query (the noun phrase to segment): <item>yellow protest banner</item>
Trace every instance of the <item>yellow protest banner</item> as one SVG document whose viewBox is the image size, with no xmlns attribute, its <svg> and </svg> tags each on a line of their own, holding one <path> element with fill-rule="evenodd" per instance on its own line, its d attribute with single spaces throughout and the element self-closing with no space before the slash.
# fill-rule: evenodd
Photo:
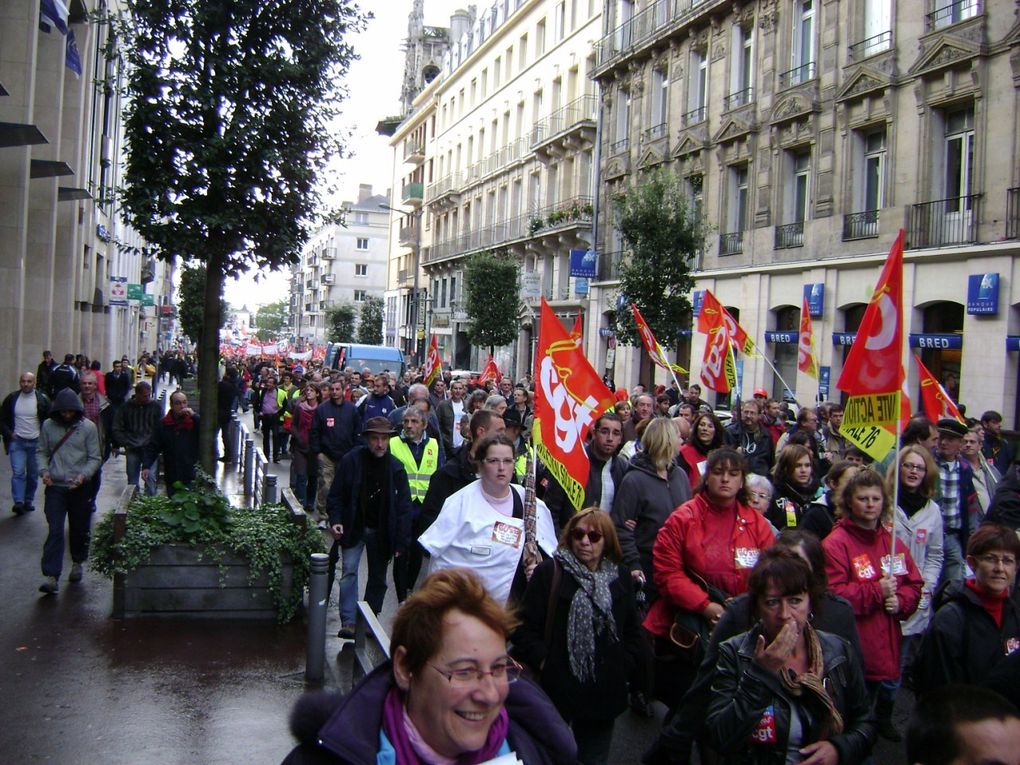
<svg viewBox="0 0 1020 765">
<path fill-rule="evenodd" d="M 896 444 L 895 428 L 900 411 L 900 392 L 874 394 L 851 396 L 845 405 L 843 421 L 839 430 L 841 434 L 863 451 L 877 461 L 882 460 Z"/>
</svg>

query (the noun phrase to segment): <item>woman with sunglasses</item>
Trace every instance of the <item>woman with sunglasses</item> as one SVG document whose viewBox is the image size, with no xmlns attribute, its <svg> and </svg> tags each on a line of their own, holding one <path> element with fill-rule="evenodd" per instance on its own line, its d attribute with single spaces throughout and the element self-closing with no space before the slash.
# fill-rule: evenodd
<svg viewBox="0 0 1020 765">
<path fill-rule="evenodd" d="M 914 674 L 915 687 L 918 692 L 925 692 L 945 685 L 962 683 L 981 685 L 993 675 L 1001 661 L 1020 647 L 1020 610 L 1012 596 L 1020 551 L 1020 541 L 1014 531 L 998 524 L 984 523 L 972 534 L 967 545 L 967 563 L 974 575 L 960 584 L 951 583 L 941 592 L 937 610 L 923 639 Z"/>
<path fill-rule="evenodd" d="M 470 568 L 480 575 L 491 595 L 501 604 L 518 603 L 523 597 L 529 576 L 523 557 L 525 538 L 524 502 L 525 494 L 523 487 L 511 484 L 515 471 L 514 443 L 504 433 L 491 433 L 484 436 L 475 447 L 474 456 L 478 466 L 479 478 L 446 499 L 435 522 L 419 538 L 419 542 L 430 556 L 430 572 L 455 567 Z M 549 509 L 542 500 L 536 499 L 536 542 L 546 558 L 552 555 L 556 547 L 555 529 Z"/>
<path fill-rule="evenodd" d="M 571 725 L 578 747 L 578 760 L 585 765 L 603 765 L 607 762 L 615 718 L 628 707 L 628 683 L 642 655 L 643 645 L 633 585 L 628 571 L 622 564 L 622 555 L 611 517 L 596 506 L 573 515 L 565 526 L 553 559 L 540 564 L 530 581 L 520 615 L 523 623 L 512 635 L 512 655 L 539 675 L 541 684 L 565 720 Z"/>
<path fill-rule="evenodd" d="M 375 765 L 380 762 L 401 765 L 473 765 L 511 754 L 528 765 L 549 765 L 576 762 L 576 748 L 570 732 L 547 697 L 533 683 L 519 680 L 521 668 L 507 653 L 506 639 L 515 625 L 514 617 L 490 597 L 477 574 L 464 569 L 451 569 L 431 575 L 397 612 L 390 642 L 392 659 L 373 670 L 345 697 L 311 694 L 300 699 L 291 717 L 291 728 L 300 743 L 285 760 L 283 765 Z"/>
</svg>

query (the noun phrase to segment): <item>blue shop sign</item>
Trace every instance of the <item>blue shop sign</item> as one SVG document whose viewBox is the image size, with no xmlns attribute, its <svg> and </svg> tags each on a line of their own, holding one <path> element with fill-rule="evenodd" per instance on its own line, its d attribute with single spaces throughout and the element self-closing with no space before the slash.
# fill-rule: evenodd
<svg viewBox="0 0 1020 765">
<path fill-rule="evenodd" d="M 571 249 L 570 252 L 570 271 L 569 275 L 573 277 L 582 277 L 592 279 L 596 278 L 596 256 L 594 250 Z"/>
<path fill-rule="evenodd" d="M 987 273 L 968 276 L 967 315 L 998 315 L 999 284 L 999 273 Z"/>
<path fill-rule="evenodd" d="M 1015 352 L 1020 351 L 1020 336 L 1006 336 L 1006 350 Z"/>
<path fill-rule="evenodd" d="M 819 386 L 818 393 L 819 399 L 824 401 L 828 398 L 829 394 L 831 374 L 831 366 L 819 366 Z"/>
<path fill-rule="evenodd" d="M 795 331 L 765 331 L 764 338 L 766 343 L 781 344 L 797 344 L 799 341 L 799 333 Z"/>
<path fill-rule="evenodd" d="M 958 350 L 962 349 L 962 334 L 941 334 L 919 333 L 911 333 L 909 336 L 909 346 L 912 348 L 946 350 Z"/>
<path fill-rule="evenodd" d="M 589 279 L 584 277 L 577 277 L 575 281 L 575 295 L 587 295 L 589 292 Z"/>
<path fill-rule="evenodd" d="M 856 332 L 832 332 L 832 344 L 836 346 L 851 346 L 856 336 Z"/>
<path fill-rule="evenodd" d="M 705 294 L 705 290 L 694 290 L 692 298 L 693 316 L 696 320 L 700 315 L 704 300 Z"/>
<path fill-rule="evenodd" d="M 823 316 L 824 308 L 824 291 L 825 287 L 824 283 L 804 284 L 804 295 L 807 299 L 809 310 L 809 315 L 813 318 L 818 318 Z"/>
<path fill-rule="evenodd" d="M 610 327 L 599 327 L 599 336 L 604 338 L 615 337 L 615 330 Z"/>
</svg>

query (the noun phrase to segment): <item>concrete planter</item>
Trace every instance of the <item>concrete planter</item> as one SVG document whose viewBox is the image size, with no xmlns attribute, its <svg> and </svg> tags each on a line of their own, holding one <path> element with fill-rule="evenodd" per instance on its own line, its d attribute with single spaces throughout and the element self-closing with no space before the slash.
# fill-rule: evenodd
<svg viewBox="0 0 1020 765">
<path fill-rule="evenodd" d="M 249 583 L 249 566 L 246 560 L 228 551 L 188 545 L 167 545 L 154 549 L 148 562 L 125 575 L 115 577 L 113 616 L 118 617 L 152 617 L 194 619 L 216 618 L 221 619 L 275 620 L 277 613 L 265 574 Z M 292 581 L 293 566 L 285 562 L 283 572 L 284 594 L 289 593 Z"/>
</svg>

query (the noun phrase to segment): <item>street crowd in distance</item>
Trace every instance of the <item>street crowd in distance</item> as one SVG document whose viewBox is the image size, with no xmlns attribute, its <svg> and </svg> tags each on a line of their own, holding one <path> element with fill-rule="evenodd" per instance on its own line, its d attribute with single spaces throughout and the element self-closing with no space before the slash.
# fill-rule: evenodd
<svg viewBox="0 0 1020 765">
<path fill-rule="evenodd" d="M 252 411 L 268 460 L 290 462 L 290 488 L 331 542 L 330 560 L 339 577 L 340 639 L 352 639 L 358 599 L 379 613 L 391 582 L 400 605 L 389 636 L 391 657 L 344 696 L 314 693 L 300 699 L 290 718 L 298 742 L 286 763 L 537 763 L 608 763 L 615 721 L 622 714 L 652 715 L 656 702 L 668 709 L 661 731 L 641 757 L 644 763 L 866 763 L 878 738 L 904 743 L 909 763 L 1020 762 L 1020 613 L 1014 587 L 1020 550 L 1020 478 L 996 411 L 966 421 L 911 419 L 897 449 L 876 463 L 839 435 L 843 408 L 832 402 L 809 408 L 770 399 L 762 389 L 730 411 L 712 411 L 697 385 L 615 390 L 617 405 L 594 421 L 585 447 L 590 467 L 580 510 L 544 465 L 531 469 L 532 380 L 453 378 L 448 371 L 426 387 L 415 368 L 402 375 L 251 358 L 223 363 L 215 413 L 225 440 L 235 410 Z M 125 358 L 106 374 L 72 358 L 61 365 L 47 359 L 3 401 L 0 419 L 11 460 L 14 513 L 30 513 L 41 481 L 49 530 L 42 559 L 44 597 L 59 592 L 67 518 L 73 582 L 81 578 L 102 463 L 116 448 L 127 455 L 128 480 L 154 493 L 160 471 L 167 487 L 194 481 L 199 419 L 178 390 L 166 416 Z M 150 376 L 193 374 L 187 357 L 173 355 Z M 905 730 L 892 715 L 897 703 L 914 707 Z M 527 539 L 537 543 L 538 560 L 524 554 Z M 358 572 L 363 555 L 368 569 L 363 592 Z"/>
</svg>

